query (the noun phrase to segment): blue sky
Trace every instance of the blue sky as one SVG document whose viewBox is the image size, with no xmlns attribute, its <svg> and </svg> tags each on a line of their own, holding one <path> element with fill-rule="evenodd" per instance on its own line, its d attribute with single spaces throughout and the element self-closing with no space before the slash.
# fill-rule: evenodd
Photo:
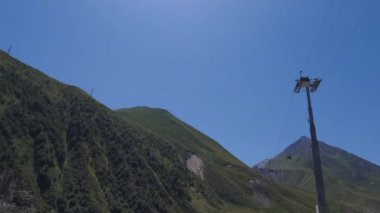
<svg viewBox="0 0 380 213">
<path fill-rule="evenodd" d="M 87 91 L 94 89 L 94 98 L 113 109 L 136 106 L 147 106 L 164 108 L 216 140 L 237 157 L 249 165 L 253 165 L 263 159 L 273 156 L 302 135 L 309 135 L 306 111 L 306 98 L 304 93 L 292 94 L 299 69 L 304 69 L 304 74 L 324 79 L 319 90 L 313 96 L 316 125 L 319 139 L 379 164 L 380 136 L 379 132 L 380 106 L 379 86 L 380 68 L 380 2 L 373 0 L 322 0 L 318 1 L 290 0 L 114 0 L 103 1 L 97 0 L 38 1 L 2 0 L 0 4 L 0 48 L 6 50 L 12 44 L 12 55 L 63 82 L 78 86 Z"/>
</svg>

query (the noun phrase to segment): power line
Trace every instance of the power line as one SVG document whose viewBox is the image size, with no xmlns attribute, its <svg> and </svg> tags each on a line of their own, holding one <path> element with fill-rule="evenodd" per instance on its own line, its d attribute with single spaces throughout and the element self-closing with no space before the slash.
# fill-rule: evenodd
<svg viewBox="0 0 380 213">
<path fill-rule="evenodd" d="M 334 0 L 331 0 L 329 3 L 328 7 L 324 15 L 321 23 L 316 34 L 311 47 L 304 62 L 303 69 L 306 66 L 309 60 L 311 55 L 314 50 L 315 46 L 320 35 L 327 18 L 332 6 L 332 4 Z M 285 127 L 287 126 L 289 114 L 291 115 L 295 112 L 292 110 L 291 109 L 293 105 L 294 97 L 293 95 L 292 97 L 289 104 L 284 118 L 283 123 L 281 127 L 280 134 L 277 140 L 275 147 L 275 152 L 277 152 L 277 150 L 283 137 L 285 131 Z M 300 101 L 300 99 L 299 98 L 294 107 L 296 109 Z M 292 115 L 289 120 L 290 120 L 294 117 Z M 290 112 L 294 112 L 293 113 L 290 113 Z"/>
<path fill-rule="evenodd" d="M 342 0 L 339 8 L 337 12 L 333 18 L 332 23 L 330 26 L 330 28 L 328 30 L 326 38 L 323 40 L 320 51 L 319 52 L 316 59 L 313 64 L 311 68 L 310 76 L 313 72 L 314 72 L 316 64 L 318 63 L 321 55 L 328 40 L 329 40 L 331 33 L 335 27 L 336 23 L 336 22 L 342 11 L 344 7 L 345 1 L 346 0 Z"/>
<path fill-rule="evenodd" d="M 293 96 L 288 106 L 281 128 L 280 134 L 277 141 L 275 148 L 276 153 L 283 137 L 288 123 L 294 118 L 293 113 L 294 115 L 294 109 L 298 109 L 297 108 L 300 102 L 299 98 L 295 105 L 293 105 L 294 100 L 294 96 Z M 327 34 L 325 38 L 322 43 L 320 51 L 317 56 L 317 57 L 312 66 L 313 69 L 319 61 L 322 52 L 323 52 L 324 48 L 332 33 L 336 25 L 336 23 L 343 9 L 345 4 L 345 0 L 342 0 L 339 8 L 337 12 L 333 18 L 332 23 L 328 29 Z M 323 28 L 327 20 L 327 18 L 331 10 L 334 0 L 331 0 L 329 3 L 328 8 L 325 13 L 316 35 L 314 38 L 312 45 L 309 51 L 305 60 L 303 68 L 305 68 L 309 61 L 318 41 Z M 376 0 L 372 0 L 367 10 L 359 20 L 353 30 L 350 34 L 348 38 L 346 44 L 350 40 L 352 36 L 364 18 L 367 12 L 367 15 L 369 10 L 375 1 Z M 305 111 L 305 115 L 300 118 L 295 130 L 296 134 L 300 134 L 300 129 L 302 122 L 306 117 L 307 111 Z M 315 70 L 311 70 L 312 73 Z M 343 49 L 344 45 L 341 49 Z"/>
<path fill-rule="evenodd" d="M 311 47 L 304 62 L 303 68 L 305 68 L 311 56 L 312 52 L 313 52 L 324 25 L 327 19 L 327 18 L 332 6 L 332 4 L 334 0 L 331 0 L 329 3 L 328 8 L 325 13 L 323 17 L 322 21 L 315 36 Z M 288 106 L 283 122 L 280 132 L 280 134 L 276 143 L 275 150 L 276 153 L 278 149 L 281 141 L 283 137 L 285 131 L 285 127 L 287 126 L 288 121 L 293 120 L 291 119 L 295 116 L 290 116 L 290 119 L 288 119 L 289 114 L 290 112 L 290 115 L 294 114 L 294 110 L 291 111 L 291 109 L 293 105 L 294 97 L 293 95 Z M 300 99 L 298 99 L 293 109 L 296 109 L 300 101 Z"/>
<path fill-rule="evenodd" d="M 290 125 L 287 124 L 291 124 L 295 117 L 296 116 L 294 116 L 297 111 L 299 105 L 301 101 L 301 97 L 299 96 L 292 96 L 292 97 L 289 103 L 288 108 L 285 115 L 281 129 L 280 134 L 277 141 L 274 149 L 274 153 L 276 153 L 279 151 L 279 147 L 285 135 L 287 129 L 287 127 L 289 131 L 292 129 L 290 128 L 289 130 Z M 300 121 L 297 129 L 298 130 L 301 124 L 301 122 Z M 290 132 L 294 132 L 295 132 L 293 127 L 293 131 Z M 303 119 L 306 115 L 306 113 L 304 117 L 303 115 Z"/>
<path fill-rule="evenodd" d="M 363 15 L 359 18 L 351 32 L 349 34 L 345 41 L 343 43 L 341 47 L 338 51 L 336 55 L 332 58 L 333 62 L 335 62 L 338 56 L 343 52 L 347 45 L 351 40 L 353 36 L 365 18 L 369 15 L 370 11 L 373 7 L 373 6 L 376 1 L 374 0 L 373 0 L 369 2 L 368 6 L 362 14 Z"/>
<path fill-rule="evenodd" d="M 280 134 L 276 143 L 275 149 L 275 153 L 277 153 L 279 146 L 281 142 L 282 138 L 284 134 L 286 124 L 288 120 L 288 116 L 294 100 L 295 97 L 294 94 L 290 100 L 285 116 L 283 122 L 280 132 Z"/>
<path fill-rule="evenodd" d="M 295 135 L 300 135 L 301 133 L 301 125 L 307 118 L 307 110 L 305 110 L 303 115 L 299 120 L 298 124 L 294 132 L 297 134 Z"/>
<path fill-rule="evenodd" d="M 327 19 L 327 17 L 331 9 L 332 5 L 332 4 L 334 0 L 331 0 L 329 3 L 328 8 L 325 13 L 323 18 L 316 35 L 314 38 L 311 48 L 308 53 L 303 65 L 303 69 L 305 69 L 308 62 L 312 53 L 313 52 L 318 39 L 320 34 Z"/>
</svg>

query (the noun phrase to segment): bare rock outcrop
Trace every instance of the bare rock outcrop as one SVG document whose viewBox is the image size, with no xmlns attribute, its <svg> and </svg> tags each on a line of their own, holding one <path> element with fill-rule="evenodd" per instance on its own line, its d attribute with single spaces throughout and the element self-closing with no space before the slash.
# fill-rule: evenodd
<svg viewBox="0 0 380 213">
<path fill-rule="evenodd" d="M 202 159 L 200 159 L 197 155 L 193 154 L 187 159 L 187 160 L 186 164 L 188 169 L 192 172 L 198 176 L 203 180 L 204 180 L 204 165 Z"/>
</svg>

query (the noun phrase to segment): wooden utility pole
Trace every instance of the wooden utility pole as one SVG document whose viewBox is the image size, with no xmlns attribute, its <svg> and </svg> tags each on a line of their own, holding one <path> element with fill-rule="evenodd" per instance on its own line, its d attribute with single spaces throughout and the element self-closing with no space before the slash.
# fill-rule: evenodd
<svg viewBox="0 0 380 213">
<path fill-rule="evenodd" d="M 310 92 L 314 92 L 318 89 L 321 79 L 311 79 L 308 77 L 303 77 L 301 75 L 299 80 L 296 80 L 296 85 L 294 91 L 295 93 L 299 93 L 304 87 L 306 89 L 307 97 L 308 109 L 310 129 L 312 154 L 314 171 L 315 181 L 317 194 L 317 198 L 318 204 L 316 209 L 318 213 L 329 213 L 329 209 L 326 201 L 325 194 L 323 176 L 321 164 L 319 146 L 317 138 L 316 131 L 313 114 L 311 100 L 310 96 Z"/>
</svg>

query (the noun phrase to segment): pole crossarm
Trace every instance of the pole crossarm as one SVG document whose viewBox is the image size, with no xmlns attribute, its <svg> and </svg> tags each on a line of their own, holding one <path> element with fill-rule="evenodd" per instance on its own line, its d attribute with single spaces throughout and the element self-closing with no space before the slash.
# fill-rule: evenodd
<svg viewBox="0 0 380 213">
<path fill-rule="evenodd" d="M 310 88 L 310 90 L 312 93 L 317 91 L 318 88 L 322 80 L 317 78 L 315 79 L 311 79 L 308 77 L 302 77 L 301 75 L 300 79 L 296 80 L 296 84 L 294 90 L 295 93 L 299 93 L 303 88 Z"/>
</svg>

